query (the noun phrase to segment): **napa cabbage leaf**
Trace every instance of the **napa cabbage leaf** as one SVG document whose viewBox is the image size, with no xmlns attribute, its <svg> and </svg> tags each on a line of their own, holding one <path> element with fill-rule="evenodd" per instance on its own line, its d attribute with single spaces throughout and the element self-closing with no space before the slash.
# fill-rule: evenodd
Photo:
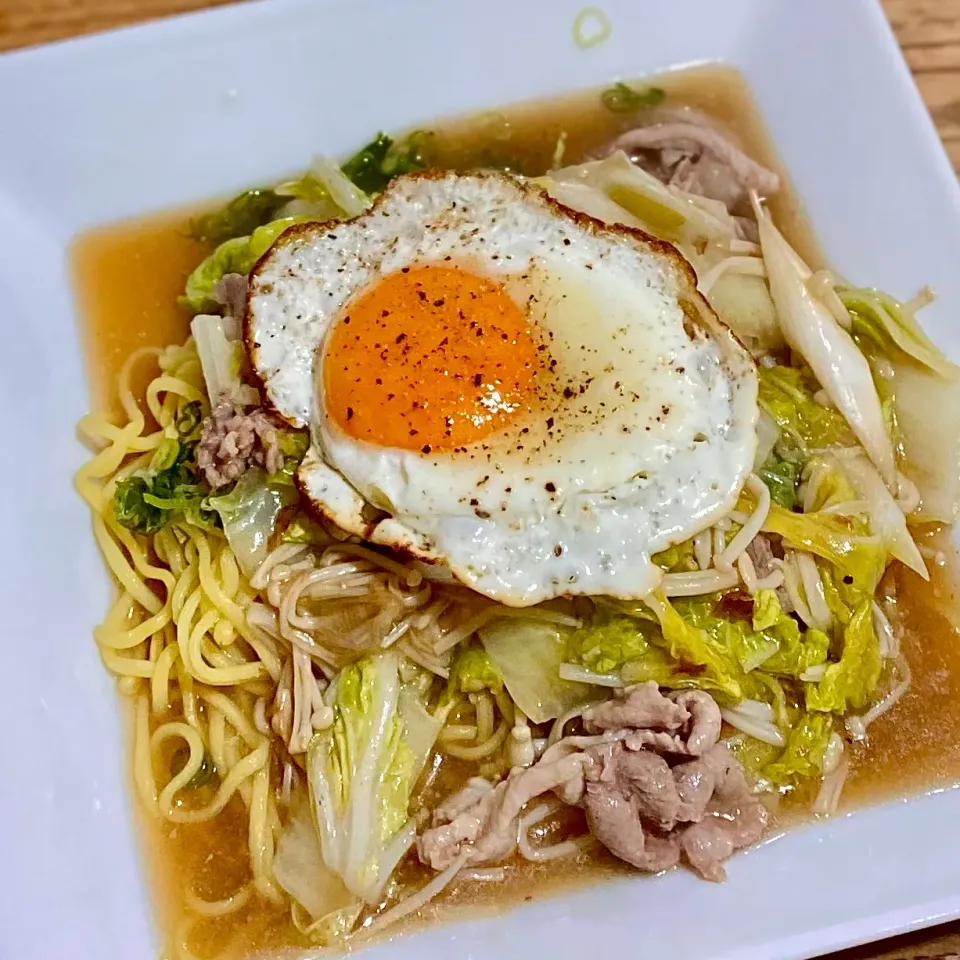
<svg viewBox="0 0 960 960">
<path fill-rule="evenodd" d="M 593 692 L 587 684 L 561 679 L 560 668 L 566 656 L 566 630 L 549 623 L 511 617 L 496 620 L 482 627 L 479 632 L 483 646 L 514 702 L 533 723 L 541 723 L 553 719 L 591 698 Z"/>
<path fill-rule="evenodd" d="M 408 726 L 401 709 L 401 685 L 398 656 L 389 652 L 364 659 L 340 671 L 324 698 L 333 710 L 333 724 L 313 736 L 307 754 L 307 775 L 323 860 L 353 895 L 367 903 L 377 902 L 395 869 L 415 841 L 416 829 L 407 809 L 424 744 L 419 743 L 417 753 L 410 745 Z"/>
<path fill-rule="evenodd" d="M 874 629 L 871 602 L 868 598 L 862 602 L 843 629 L 843 647 L 840 660 L 828 666 L 822 678 L 816 683 L 807 685 L 806 702 L 808 710 L 843 713 L 852 708 L 862 708 L 866 706 L 877 689 L 882 669 L 879 641 Z"/>
</svg>

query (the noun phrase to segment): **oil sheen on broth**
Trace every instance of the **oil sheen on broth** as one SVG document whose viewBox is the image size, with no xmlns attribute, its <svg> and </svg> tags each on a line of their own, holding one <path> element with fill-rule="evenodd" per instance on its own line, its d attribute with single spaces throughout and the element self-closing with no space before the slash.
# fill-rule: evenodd
<svg viewBox="0 0 960 960">
<path fill-rule="evenodd" d="M 960 634 L 956 625 L 956 593 L 949 540 L 933 530 L 917 539 L 943 552 L 928 585 L 908 571 L 899 573 L 896 582 L 903 648 L 914 677 L 910 691 L 869 729 L 869 745 L 854 745 L 851 772 L 843 796 L 843 808 L 944 784 L 960 776 Z M 181 342 L 188 336 L 189 318 L 176 304 L 187 276 L 207 251 L 186 232 L 192 209 L 91 230 L 74 242 L 73 266 L 95 408 L 117 409 L 115 386 L 120 367 L 135 350 Z M 430 151 L 438 166 L 469 168 L 479 165 L 500 166 L 533 176 L 548 169 L 561 134 L 565 134 L 565 163 L 577 161 L 630 125 L 630 119 L 601 108 L 597 90 L 555 100 L 511 108 L 436 125 Z M 246 815 L 236 794 L 219 817 L 201 824 L 175 824 L 141 815 L 150 880 L 159 893 L 159 922 L 168 943 L 174 943 L 187 915 L 183 889 L 208 902 L 227 897 L 249 879 Z M 583 882 L 629 873 L 629 868 L 604 852 L 541 865 L 518 861 L 507 865 L 505 879 L 486 883 L 458 881 L 423 912 L 426 920 L 450 918 L 468 907 L 481 909 L 517 902 Z M 780 167 L 744 81 L 733 70 L 711 67 L 670 74 L 655 80 L 671 100 L 697 107 L 720 119 L 739 137 L 750 155 L 775 170 Z M 291 922 L 288 908 L 253 897 L 247 906 L 226 918 L 203 920 L 191 928 L 190 949 L 198 957 L 217 955 L 238 958 L 282 947 L 308 947 Z M 770 206 L 785 235 L 810 263 L 823 263 L 788 180 Z M 447 760 L 434 789 L 440 797 L 463 783 L 457 761 Z M 431 875 L 424 867 L 410 862 L 400 878 L 422 883 Z M 146 363 L 133 374 L 133 389 L 141 396 L 149 377 Z M 212 799 L 214 785 L 199 786 L 199 803 Z M 787 804 L 778 818 L 784 823 L 796 817 Z M 165 762 L 177 763 L 172 748 Z"/>
</svg>

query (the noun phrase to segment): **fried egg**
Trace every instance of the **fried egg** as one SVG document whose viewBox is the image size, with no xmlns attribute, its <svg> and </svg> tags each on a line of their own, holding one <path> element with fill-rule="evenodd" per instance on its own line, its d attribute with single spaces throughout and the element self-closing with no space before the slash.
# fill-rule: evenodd
<svg viewBox="0 0 960 960">
<path fill-rule="evenodd" d="M 431 562 L 444 563 L 459 581 L 505 604 L 521 607 L 562 595 L 645 596 L 663 576 L 651 555 L 708 527 L 734 505 L 754 460 L 757 380 L 753 361 L 698 293 L 693 270 L 673 247 L 628 227 L 609 227 L 563 206 L 530 185 L 503 175 L 436 173 L 398 177 L 368 212 L 349 222 L 299 225 L 287 231 L 252 271 L 245 328 L 248 352 L 269 404 L 289 424 L 310 427 L 313 446 L 297 472 L 298 487 L 316 511 L 351 533 Z"/>
</svg>

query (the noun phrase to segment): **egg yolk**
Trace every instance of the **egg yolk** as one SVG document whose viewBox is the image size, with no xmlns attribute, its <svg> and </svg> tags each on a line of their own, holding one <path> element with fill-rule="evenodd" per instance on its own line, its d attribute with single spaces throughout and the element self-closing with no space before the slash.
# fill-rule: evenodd
<svg viewBox="0 0 960 960">
<path fill-rule="evenodd" d="M 426 453 L 448 451 L 480 441 L 532 409 L 535 397 L 538 345 L 525 314 L 498 283 L 453 266 L 430 265 L 407 268 L 385 276 L 349 304 L 330 332 L 323 359 L 324 402 L 327 412 L 347 435 L 375 444 Z"/>
</svg>

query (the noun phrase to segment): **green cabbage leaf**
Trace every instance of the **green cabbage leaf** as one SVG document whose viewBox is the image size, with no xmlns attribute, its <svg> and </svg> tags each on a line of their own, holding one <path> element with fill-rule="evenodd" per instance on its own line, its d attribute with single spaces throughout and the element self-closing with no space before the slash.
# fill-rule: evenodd
<svg viewBox="0 0 960 960">
<path fill-rule="evenodd" d="M 239 194 L 218 210 L 195 218 L 191 221 L 190 235 L 201 243 L 217 245 L 234 238 L 248 236 L 256 229 L 274 219 L 286 201 L 273 190 L 268 188 L 254 188 Z"/>
<path fill-rule="evenodd" d="M 756 472 L 767 487 L 770 493 L 772 501 L 787 510 L 791 510 L 798 505 L 797 489 L 799 484 L 803 465 L 801 460 L 781 457 L 773 451 Z"/>
<path fill-rule="evenodd" d="M 112 499 L 114 514 L 120 525 L 134 532 L 145 535 L 153 534 L 178 517 L 184 517 L 190 522 L 203 527 L 214 526 L 217 517 L 207 509 L 205 501 L 210 489 L 199 478 L 196 463 L 196 449 L 199 430 L 201 405 L 194 401 L 183 406 L 171 432 L 178 434 L 176 439 L 168 436 L 161 440 L 147 469 L 118 481 Z"/>
<path fill-rule="evenodd" d="M 486 690 L 495 695 L 502 692 L 504 684 L 503 678 L 487 651 L 482 647 L 466 647 L 459 652 L 451 668 L 447 689 L 448 698 L 461 694 L 478 693 Z"/>
<path fill-rule="evenodd" d="M 312 218 L 293 216 L 275 220 L 257 228 L 248 236 L 234 237 L 223 242 L 194 269 L 187 279 L 184 295 L 180 299 L 181 305 L 194 314 L 212 312 L 217 305 L 212 296 L 214 287 L 226 274 L 235 273 L 246 276 L 257 262 L 267 251 L 285 230 L 296 223 Z"/>
<path fill-rule="evenodd" d="M 429 133 L 418 131 L 399 142 L 381 131 L 374 139 L 343 164 L 342 169 L 345 176 L 367 195 L 378 195 L 394 177 L 426 168 L 428 164 L 428 152 Z"/>
<path fill-rule="evenodd" d="M 251 578 L 271 548 L 278 518 L 283 510 L 297 503 L 298 498 L 292 485 L 272 482 L 260 467 L 250 467 L 237 481 L 229 492 L 216 496 L 209 496 L 204 503 L 205 508 L 219 515 L 226 537 L 242 571 L 246 577 Z"/>
</svg>

